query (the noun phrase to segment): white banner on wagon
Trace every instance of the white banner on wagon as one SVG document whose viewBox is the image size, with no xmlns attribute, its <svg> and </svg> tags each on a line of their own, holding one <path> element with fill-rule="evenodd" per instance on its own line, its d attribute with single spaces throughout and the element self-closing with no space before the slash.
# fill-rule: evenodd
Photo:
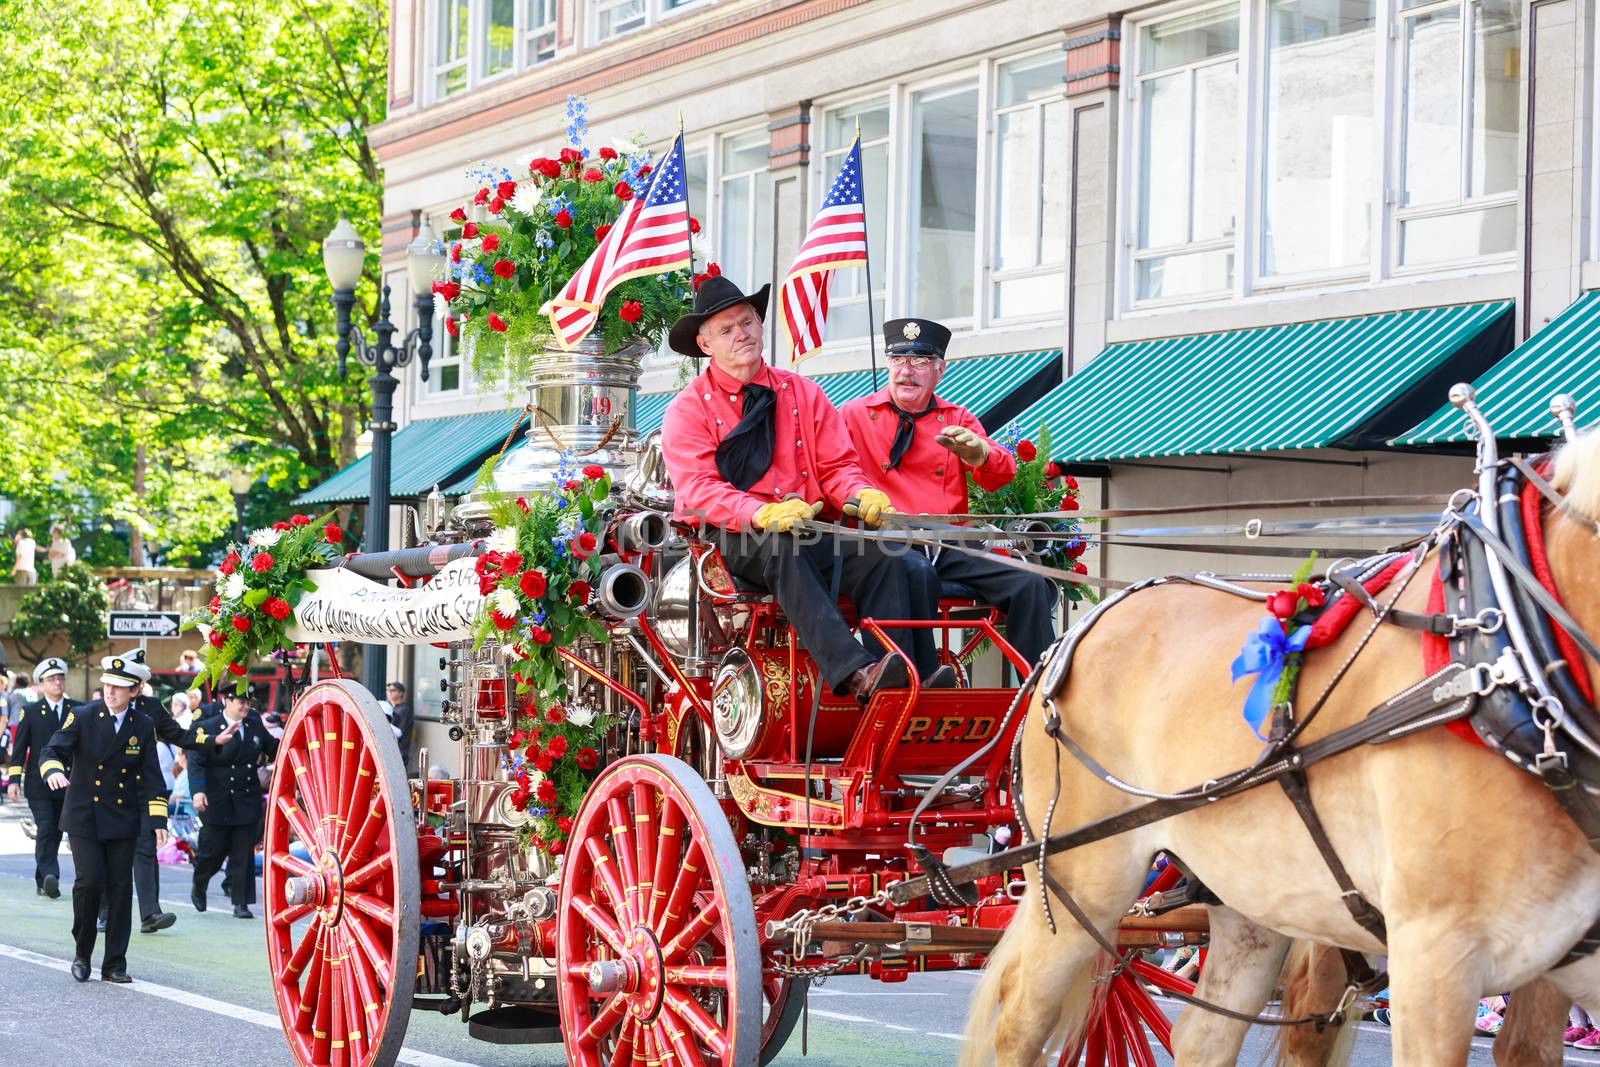
<svg viewBox="0 0 1600 1067">
<path fill-rule="evenodd" d="M 474 558 L 466 557 L 447 564 L 426 584 L 409 589 L 387 586 L 344 569 L 315 570 L 307 575 L 318 587 L 301 598 L 294 610 L 294 620 L 286 635 L 294 642 L 355 641 L 365 643 L 429 643 L 471 639 L 473 622 L 484 599 L 479 593 Z"/>
</svg>

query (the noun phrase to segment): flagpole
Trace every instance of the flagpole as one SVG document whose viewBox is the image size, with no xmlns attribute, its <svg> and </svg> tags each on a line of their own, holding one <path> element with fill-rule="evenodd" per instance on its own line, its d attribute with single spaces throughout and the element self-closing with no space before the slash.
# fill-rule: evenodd
<svg viewBox="0 0 1600 1067">
<path fill-rule="evenodd" d="M 694 244 L 693 240 L 692 207 L 689 203 L 688 192 L 688 176 L 686 170 L 682 177 L 685 189 L 684 196 L 686 208 L 686 229 L 690 252 L 691 302 L 693 298 L 693 278 L 695 274 L 693 262 L 693 254 Z M 683 148 L 684 128 L 684 120 L 681 109 L 678 113 L 678 131 L 677 140 L 674 146 L 675 150 Z M 680 152 L 684 159 L 686 164 L 686 152 Z"/>
<path fill-rule="evenodd" d="M 866 286 L 866 303 L 869 333 L 869 354 L 873 392 L 878 390 L 878 367 L 876 353 L 876 328 L 873 315 L 873 305 L 870 265 L 870 239 L 864 241 L 864 253 L 863 257 Z M 864 236 L 869 234 L 866 212 L 866 181 L 863 163 L 858 172 L 862 195 L 862 227 Z M 857 116 L 853 151 L 859 163 L 860 160 L 860 122 Z"/>
</svg>

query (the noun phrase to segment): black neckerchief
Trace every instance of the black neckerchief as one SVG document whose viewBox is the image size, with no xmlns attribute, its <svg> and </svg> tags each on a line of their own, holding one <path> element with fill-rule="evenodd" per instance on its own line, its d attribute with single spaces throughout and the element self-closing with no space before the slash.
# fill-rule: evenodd
<svg viewBox="0 0 1600 1067">
<path fill-rule="evenodd" d="M 742 491 L 747 490 L 763 477 L 772 465 L 776 439 L 776 394 L 770 387 L 750 382 L 742 387 L 743 400 L 742 417 L 736 426 L 717 446 L 715 458 L 718 471 L 727 482 Z"/>
<path fill-rule="evenodd" d="M 916 413 L 908 413 L 901 409 L 891 401 L 890 406 L 900 421 L 892 443 L 889 458 L 888 469 L 892 470 L 897 469 L 904 456 L 909 450 L 913 442 L 916 421 L 930 413 L 935 409 L 937 402 L 936 398 L 930 398 L 928 405 L 923 411 Z"/>
</svg>

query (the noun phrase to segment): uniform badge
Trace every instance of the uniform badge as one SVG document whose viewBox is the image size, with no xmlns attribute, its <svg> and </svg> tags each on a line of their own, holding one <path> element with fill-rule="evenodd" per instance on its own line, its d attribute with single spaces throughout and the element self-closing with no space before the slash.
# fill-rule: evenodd
<svg viewBox="0 0 1600 1067">
<path fill-rule="evenodd" d="M 138 756 L 141 750 L 138 739 L 131 739 L 125 748 L 124 754 L 128 756 Z"/>
<path fill-rule="evenodd" d="M 914 322 L 910 322 L 905 325 L 902 330 L 903 336 L 908 340 L 915 340 L 920 336 L 921 330 L 920 325 Z"/>
</svg>

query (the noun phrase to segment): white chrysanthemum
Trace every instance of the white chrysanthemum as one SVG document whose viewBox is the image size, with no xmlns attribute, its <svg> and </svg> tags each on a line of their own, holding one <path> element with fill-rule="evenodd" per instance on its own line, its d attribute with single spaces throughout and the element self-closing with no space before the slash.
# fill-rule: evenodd
<svg viewBox="0 0 1600 1067">
<path fill-rule="evenodd" d="M 206 623 L 196 621 L 196 627 L 203 639 L 208 640 L 213 628 Z"/>
<path fill-rule="evenodd" d="M 595 711 L 590 707 L 580 704 L 573 704 L 567 710 L 567 721 L 574 726 L 582 728 L 592 723 L 595 717 Z"/>
<path fill-rule="evenodd" d="M 642 133 L 634 135 L 641 140 L 635 140 L 631 138 L 617 138 L 612 143 L 612 147 L 620 154 L 626 156 L 639 154 L 645 150 L 645 146 L 642 140 Z"/>
<path fill-rule="evenodd" d="M 524 182 L 519 184 L 516 192 L 510 202 L 510 207 L 515 211 L 530 216 L 534 214 L 542 199 L 542 192 L 534 182 Z"/>
<path fill-rule="evenodd" d="M 245 580 L 243 574 L 237 571 L 227 577 L 222 584 L 222 597 L 231 600 L 241 597 L 245 590 Z"/>
<path fill-rule="evenodd" d="M 488 549 L 503 554 L 517 550 L 517 531 L 513 528 L 503 527 L 497 529 L 487 538 L 486 543 Z"/>
<path fill-rule="evenodd" d="M 250 544 L 262 547 L 270 547 L 276 544 L 281 538 L 283 532 L 269 527 L 256 530 L 250 536 L 249 540 Z"/>
<path fill-rule="evenodd" d="M 490 596 L 491 609 L 495 612 L 508 617 L 516 617 L 520 611 L 520 604 L 516 594 L 508 589 L 497 589 Z"/>
</svg>

